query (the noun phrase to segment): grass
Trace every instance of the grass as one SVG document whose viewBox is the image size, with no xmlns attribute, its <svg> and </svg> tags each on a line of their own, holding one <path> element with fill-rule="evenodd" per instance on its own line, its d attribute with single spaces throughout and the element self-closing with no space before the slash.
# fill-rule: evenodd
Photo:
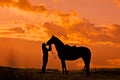
<svg viewBox="0 0 120 80">
<path fill-rule="evenodd" d="M 91 69 L 91 75 L 87 78 L 86 78 L 84 73 L 83 70 L 70 71 L 69 70 L 68 75 L 62 75 L 62 72 L 58 70 L 52 69 L 48 69 L 46 70 L 46 74 L 42 74 L 41 71 L 41 69 L 25 68 L 18 68 L 4 67 L 0 67 L 0 80 L 120 80 L 120 68 L 105 68 Z"/>
</svg>

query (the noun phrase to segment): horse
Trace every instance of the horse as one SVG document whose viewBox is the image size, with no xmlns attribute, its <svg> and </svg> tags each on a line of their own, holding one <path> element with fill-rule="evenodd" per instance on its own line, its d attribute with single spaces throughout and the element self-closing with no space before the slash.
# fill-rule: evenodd
<svg viewBox="0 0 120 80">
<path fill-rule="evenodd" d="M 78 47 L 74 46 L 64 45 L 64 43 L 59 39 L 55 36 L 53 35 L 47 42 L 46 44 L 49 45 L 54 44 L 56 49 L 58 53 L 58 56 L 61 61 L 62 67 L 62 73 L 65 74 L 63 73 L 67 74 L 69 72 L 67 72 L 65 60 L 75 60 L 81 58 L 82 58 L 84 63 L 85 71 L 86 76 L 88 76 L 90 73 L 90 67 L 91 53 L 90 49 L 89 49 L 86 47 L 80 46 Z"/>
</svg>

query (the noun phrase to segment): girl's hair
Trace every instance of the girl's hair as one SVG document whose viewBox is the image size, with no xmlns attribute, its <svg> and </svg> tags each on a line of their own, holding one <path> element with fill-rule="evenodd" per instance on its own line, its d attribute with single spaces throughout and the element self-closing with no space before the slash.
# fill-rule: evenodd
<svg viewBox="0 0 120 80">
<path fill-rule="evenodd" d="M 43 48 L 47 45 L 45 43 L 42 43 L 42 48 Z"/>
</svg>

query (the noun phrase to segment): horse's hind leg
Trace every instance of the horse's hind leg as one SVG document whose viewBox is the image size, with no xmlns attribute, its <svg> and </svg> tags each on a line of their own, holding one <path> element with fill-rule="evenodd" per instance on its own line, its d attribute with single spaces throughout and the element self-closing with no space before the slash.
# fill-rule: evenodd
<svg viewBox="0 0 120 80">
<path fill-rule="evenodd" d="M 85 70 L 86 76 L 89 76 L 90 72 L 90 59 L 88 58 L 83 58 L 85 66 Z"/>
<path fill-rule="evenodd" d="M 62 71 L 64 75 L 64 71 L 66 75 L 67 73 L 67 72 L 65 60 L 61 60 L 62 66 Z"/>
</svg>

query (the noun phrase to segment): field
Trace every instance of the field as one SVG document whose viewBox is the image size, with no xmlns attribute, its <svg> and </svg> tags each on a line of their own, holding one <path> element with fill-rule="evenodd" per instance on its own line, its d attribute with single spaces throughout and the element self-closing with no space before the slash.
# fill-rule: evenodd
<svg viewBox="0 0 120 80">
<path fill-rule="evenodd" d="M 120 80 L 120 68 L 103 68 L 91 69 L 91 75 L 87 78 L 85 77 L 84 72 L 83 70 L 70 71 L 69 70 L 68 75 L 62 75 L 62 72 L 58 70 L 51 69 L 47 69 L 46 74 L 42 74 L 40 69 L 26 68 L 18 68 L 4 67 L 0 67 L 0 80 Z"/>
</svg>

